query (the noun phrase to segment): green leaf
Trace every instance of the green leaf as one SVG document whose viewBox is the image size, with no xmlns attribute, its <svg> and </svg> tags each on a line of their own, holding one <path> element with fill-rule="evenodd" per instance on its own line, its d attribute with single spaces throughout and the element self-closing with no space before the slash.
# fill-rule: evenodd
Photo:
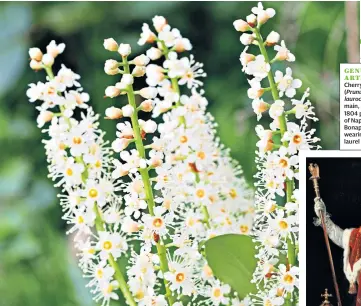
<svg viewBox="0 0 361 306">
<path fill-rule="evenodd" d="M 226 235 L 218 236 L 207 241 L 205 245 L 206 254 L 206 258 L 215 276 L 223 282 L 229 284 L 238 294 L 239 298 L 243 299 L 247 294 L 256 292 L 256 285 L 251 282 L 253 273 L 256 267 L 257 263 L 255 256 L 256 254 L 255 245 L 250 237 L 245 235 L 228 234 Z"/>
</svg>

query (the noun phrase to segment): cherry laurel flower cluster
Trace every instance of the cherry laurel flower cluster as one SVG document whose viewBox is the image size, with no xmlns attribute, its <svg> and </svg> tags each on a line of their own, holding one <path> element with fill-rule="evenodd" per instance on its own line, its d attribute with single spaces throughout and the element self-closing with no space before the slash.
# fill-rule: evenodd
<svg viewBox="0 0 361 306">
<path fill-rule="evenodd" d="M 252 196 L 241 177 L 241 168 L 230 158 L 228 150 L 221 145 L 215 135 L 215 124 L 211 115 L 206 112 L 207 101 L 203 94 L 201 78 L 206 76 L 200 63 L 196 62 L 193 56 L 181 56 L 183 52 L 191 50 L 192 46 L 187 38 L 182 37 L 179 30 L 170 27 L 164 17 L 154 16 L 153 21 L 154 30 L 144 23 L 138 45 L 148 45 L 146 53 L 131 58 L 131 46 L 109 38 L 104 41 L 104 47 L 115 54 L 118 59 L 110 59 L 105 62 L 104 70 L 109 75 L 119 75 L 118 83 L 105 88 L 105 95 L 111 99 L 127 95 L 127 104 L 118 99 L 106 111 L 106 117 L 122 121 L 117 124 L 117 138 L 112 144 L 113 150 L 119 153 L 120 160 L 114 160 L 113 179 L 122 179 L 121 187 L 124 194 L 126 221 L 134 223 L 134 239 L 140 241 L 140 250 L 132 252 L 128 270 L 129 288 L 139 305 L 228 305 L 232 299 L 237 300 L 231 293 L 231 288 L 214 277 L 202 254 L 202 242 L 219 234 L 230 233 L 248 234 L 252 225 Z M 147 87 L 135 89 L 136 80 L 144 76 Z M 187 297 L 188 302 L 182 301 L 181 296 Z"/>
<path fill-rule="evenodd" d="M 234 26 L 237 31 L 243 32 L 239 40 L 246 47 L 240 56 L 242 69 L 249 79 L 250 87 L 247 94 L 252 101 L 252 107 L 259 121 L 263 115 L 268 114 L 272 121 L 268 127 L 260 124 L 256 126 L 256 132 L 259 138 L 256 154 L 257 172 L 255 176 L 256 180 L 256 214 L 254 226 L 254 240 L 259 244 L 257 257 L 258 263 L 253 280 L 258 286 L 258 293 L 252 296 L 251 305 L 298 305 L 298 247 L 298 205 L 299 201 L 298 188 L 298 173 L 299 169 L 298 154 L 299 150 L 318 149 L 318 138 L 314 136 L 315 129 L 309 129 L 308 122 L 319 120 L 315 117 L 314 108 L 309 100 L 309 88 L 297 100 L 296 95 L 302 84 L 301 80 L 294 78 L 291 67 L 287 67 L 284 72 L 278 70 L 272 72 L 272 64 L 276 62 L 294 62 L 295 58 L 277 32 L 271 31 L 264 40 L 261 34 L 262 25 L 275 15 L 275 10 L 271 8 L 265 9 L 260 2 L 257 7 L 252 8 L 252 13 L 246 17 L 246 21 L 241 19 L 235 21 Z M 258 56 L 247 51 L 252 48 L 259 51 Z"/>
<path fill-rule="evenodd" d="M 147 24 L 143 24 L 139 45 L 150 45 L 146 53 L 130 59 L 131 47 L 110 38 L 104 41 L 104 48 L 115 53 L 117 59 L 106 60 L 104 70 L 109 75 L 121 77 L 118 83 L 105 89 L 106 97 L 128 96 L 126 105 L 120 98 L 105 113 L 107 119 L 118 120 L 116 138 L 110 146 L 104 140 L 104 132 L 99 129 L 98 116 L 88 104 L 89 95 L 83 91 L 79 82 L 80 76 L 63 65 L 55 76 L 52 67 L 56 57 L 64 51 L 66 45 L 50 42 L 45 55 L 39 48 L 30 48 L 30 67 L 35 70 L 44 70 L 47 74 L 46 82 L 30 84 L 27 93 L 30 102 L 38 101 L 38 125 L 46 135 L 44 142 L 48 161 L 50 176 L 61 190 L 59 196 L 65 219 L 69 226 L 68 233 L 73 235 L 80 266 L 96 301 L 105 306 L 122 295 L 128 305 L 160 306 L 169 305 L 239 305 L 240 301 L 228 285 L 215 278 L 203 255 L 203 244 L 208 238 L 227 233 L 249 234 L 253 220 L 252 194 L 241 177 L 242 170 L 216 136 L 214 119 L 206 110 L 207 103 L 200 78 L 205 76 L 202 65 L 194 60 L 193 56 L 181 56 L 182 52 L 191 50 L 191 44 L 177 29 L 171 28 L 163 17 L 157 15 L 153 20 L 154 32 Z M 148 87 L 137 90 L 133 88 L 134 81 L 144 76 Z M 117 260 L 126 256 L 128 263 L 124 274 Z"/>
</svg>

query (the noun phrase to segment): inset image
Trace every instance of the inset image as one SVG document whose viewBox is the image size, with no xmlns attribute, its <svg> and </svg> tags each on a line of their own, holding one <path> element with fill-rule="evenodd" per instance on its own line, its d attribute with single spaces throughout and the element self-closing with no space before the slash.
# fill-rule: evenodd
<svg viewBox="0 0 361 306">
<path fill-rule="evenodd" d="M 325 157 L 307 157 L 304 166 L 306 175 L 303 176 L 305 186 L 306 198 L 305 204 L 306 208 L 306 213 L 300 215 L 307 220 L 299 220 L 306 223 L 305 247 L 306 253 L 305 271 L 306 275 L 306 305 L 321 305 L 325 301 L 335 305 L 361 305 L 361 245 L 361 156 L 357 153 L 334 151 L 339 156 L 349 155 L 349 157 L 335 157 L 326 151 L 309 154 Z"/>
</svg>

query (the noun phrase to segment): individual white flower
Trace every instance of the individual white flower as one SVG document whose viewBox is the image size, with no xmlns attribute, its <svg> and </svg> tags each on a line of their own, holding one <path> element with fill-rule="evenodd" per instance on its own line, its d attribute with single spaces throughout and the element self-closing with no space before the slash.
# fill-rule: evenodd
<svg viewBox="0 0 361 306">
<path fill-rule="evenodd" d="M 191 44 L 189 39 L 181 37 L 179 37 L 174 40 L 174 50 L 179 53 L 181 52 L 188 51 L 192 50 L 192 44 Z"/>
<path fill-rule="evenodd" d="M 296 89 L 301 88 L 302 84 L 301 80 L 297 79 L 293 79 L 292 74 L 292 69 L 288 67 L 286 68 L 286 72 L 285 76 L 281 71 L 276 71 L 275 74 L 275 80 L 277 83 L 277 87 L 279 90 L 280 97 L 281 97 L 285 94 L 286 96 L 290 98 L 294 97 L 296 93 Z"/>
<path fill-rule="evenodd" d="M 34 102 L 37 100 L 43 99 L 42 98 L 45 88 L 45 84 L 41 82 L 36 83 L 38 84 L 32 84 L 34 83 L 29 84 L 29 88 L 27 89 L 26 94 L 28 96 L 29 100 L 29 102 Z"/>
<path fill-rule="evenodd" d="M 161 32 L 160 32 L 158 36 L 159 40 L 163 41 L 168 48 L 174 46 L 177 39 L 181 38 L 181 35 L 178 29 L 175 28 L 171 29 L 172 28 L 168 25 L 164 25 Z"/>
<path fill-rule="evenodd" d="M 257 14 L 257 21 L 260 25 L 265 23 L 266 22 L 275 15 L 275 11 L 273 8 L 269 8 L 265 10 L 264 10 L 263 6 L 261 2 L 259 2 L 257 7 L 253 7 L 252 10 L 252 11 L 256 16 Z"/>
<path fill-rule="evenodd" d="M 103 45 L 106 50 L 111 51 L 117 51 L 118 49 L 118 45 L 116 41 L 112 38 L 107 38 L 109 39 L 104 39 L 104 41 Z"/>
<path fill-rule="evenodd" d="M 259 79 L 255 78 L 254 78 L 250 80 L 247 80 L 251 87 L 247 90 L 248 97 L 251 99 L 256 99 L 260 98 L 263 94 L 264 93 L 264 89 L 261 87 L 261 83 Z"/>
<path fill-rule="evenodd" d="M 127 216 L 133 216 L 133 218 L 137 220 L 141 215 L 140 209 L 141 210 L 143 210 L 147 208 L 147 204 L 144 200 L 140 200 L 136 195 L 132 195 L 126 194 L 124 197 L 124 199 L 126 207 L 124 211 Z"/>
<path fill-rule="evenodd" d="M 275 102 L 271 104 L 269 111 L 269 114 L 271 118 L 276 119 L 284 113 L 284 101 L 280 100 L 276 100 Z"/>
<path fill-rule="evenodd" d="M 97 264 L 93 263 L 88 269 L 88 273 L 87 277 L 92 277 L 93 279 L 89 282 L 87 286 L 92 287 L 98 283 L 103 282 L 107 282 L 111 281 L 115 271 L 113 268 L 108 265 L 106 261 L 101 261 Z"/>
<path fill-rule="evenodd" d="M 236 30 L 237 31 L 244 32 L 250 30 L 250 28 L 249 24 L 245 21 L 241 19 L 239 19 L 235 21 L 234 20 L 233 25 Z"/>
<path fill-rule="evenodd" d="M 105 231 L 101 231 L 97 234 L 99 235 L 99 240 L 96 247 L 100 251 L 99 255 L 102 260 L 106 260 L 110 257 L 108 256 L 111 255 L 116 259 L 120 257 L 122 253 L 126 252 L 128 249 L 128 245 L 124 237 L 123 237 L 118 233 L 112 233 Z"/>
<path fill-rule="evenodd" d="M 127 170 L 134 173 L 135 172 L 139 169 L 137 168 L 146 168 L 146 162 L 145 160 L 140 158 L 139 156 L 139 152 L 135 150 L 131 150 L 130 152 L 126 151 L 122 151 L 120 154 L 121 159 L 125 161 L 126 163 Z"/>
<path fill-rule="evenodd" d="M 119 298 L 118 294 L 114 292 L 114 290 L 118 289 L 119 285 L 117 281 L 113 280 L 114 281 L 106 282 L 108 281 L 101 282 L 99 283 L 99 287 L 100 293 L 93 298 L 97 302 L 102 299 L 102 305 L 109 305 L 111 299 L 114 300 L 118 300 Z"/>
<path fill-rule="evenodd" d="M 56 58 L 59 54 L 63 53 L 64 49 L 65 49 L 65 45 L 64 43 L 56 44 L 55 40 L 52 40 L 46 48 L 47 50 L 47 55 L 48 53 L 51 57 Z"/>
<path fill-rule="evenodd" d="M 38 48 L 30 48 L 29 51 L 29 55 L 31 59 L 39 62 L 42 60 L 43 55 L 42 51 Z"/>
<path fill-rule="evenodd" d="M 65 86 L 64 91 L 66 87 L 70 88 L 74 86 L 79 87 L 80 87 L 80 83 L 77 81 L 80 79 L 80 75 L 79 75 L 75 73 L 64 65 L 62 65 L 60 70 L 59 70 L 57 76 L 56 74 L 55 80 L 59 85 L 63 85 Z"/>
<path fill-rule="evenodd" d="M 159 59 L 162 55 L 162 51 L 160 49 L 153 47 L 152 47 L 148 50 L 147 50 L 146 54 L 150 59 L 154 61 L 155 60 Z"/>
<path fill-rule="evenodd" d="M 143 45 L 146 43 L 153 43 L 156 39 L 157 38 L 155 34 L 151 31 L 148 24 L 144 23 L 142 27 L 142 32 L 138 41 L 138 45 Z"/>
<path fill-rule="evenodd" d="M 195 286 L 192 279 L 193 274 L 192 273 L 191 267 L 186 265 L 185 261 L 177 260 L 180 262 L 174 261 L 169 261 L 169 272 L 164 273 L 164 278 L 170 282 L 170 289 L 175 292 L 181 293 L 185 295 L 191 296 L 194 290 L 195 290 Z"/>
<path fill-rule="evenodd" d="M 259 151 L 264 153 L 265 152 L 270 151 L 273 147 L 272 135 L 273 135 L 271 130 L 265 130 L 262 125 L 257 125 L 255 130 L 256 130 L 257 135 L 260 139 L 257 143 L 256 145 L 259 149 Z"/>
<path fill-rule="evenodd" d="M 248 63 L 255 60 L 255 56 L 246 52 L 248 49 L 248 47 L 249 46 L 245 47 L 240 56 L 240 61 L 243 67 L 242 71 L 244 71 L 245 68 Z"/>
<path fill-rule="evenodd" d="M 82 178 L 81 176 L 85 169 L 83 164 L 76 163 L 74 159 L 75 158 L 69 157 L 71 158 L 68 158 L 63 167 L 63 173 L 66 184 L 71 185 L 77 185 L 82 183 Z"/>
<path fill-rule="evenodd" d="M 255 38 L 254 38 L 253 34 L 250 34 L 244 33 L 240 36 L 240 40 L 243 45 L 249 45 L 253 43 Z"/>
<path fill-rule="evenodd" d="M 113 107 L 110 107 L 105 110 L 105 114 L 107 119 L 119 119 L 123 117 L 122 109 L 111 106 Z"/>
<path fill-rule="evenodd" d="M 295 57 L 287 48 L 285 44 L 284 40 L 282 40 L 280 45 L 276 45 L 274 48 L 275 51 L 277 51 L 275 58 L 276 59 L 281 61 L 286 60 L 290 62 L 291 62 L 295 61 Z"/>
<path fill-rule="evenodd" d="M 299 275 L 299 268 L 295 266 L 290 266 L 292 267 L 288 268 L 283 264 L 279 265 L 280 274 L 279 278 L 281 286 L 285 289 L 286 292 L 293 292 L 294 288 L 298 288 L 299 286 L 298 273 Z"/>
<path fill-rule="evenodd" d="M 300 130 L 300 126 L 295 123 L 291 122 L 287 122 L 287 130 L 284 135 L 282 139 L 282 141 L 288 141 L 289 145 L 288 149 L 290 153 L 290 154 L 294 154 L 298 152 L 300 150 L 305 150 L 310 149 L 309 141 L 309 137 L 306 134 L 306 133 Z"/>
<path fill-rule="evenodd" d="M 167 222 L 169 218 L 169 215 L 166 216 L 164 215 L 166 211 L 164 207 L 158 206 L 154 208 L 154 216 L 149 215 L 145 214 L 142 219 L 146 228 L 150 229 L 153 232 L 161 236 L 166 234 L 168 231 L 167 226 Z"/>
<path fill-rule="evenodd" d="M 274 217 L 276 218 L 270 218 L 268 221 L 272 230 L 276 233 L 282 238 L 284 238 L 288 236 L 292 233 L 297 232 L 298 228 L 296 225 L 297 223 L 297 218 L 294 216 L 286 216 L 284 212 L 285 211 L 278 211 L 276 216 Z"/>
<path fill-rule="evenodd" d="M 203 81 L 197 80 L 197 78 L 202 77 L 206 77 L 206 74 L 203 69 L 203 64 L 195 61 L 193 56 L 191 55 L 189 59 L 185 57 L 180 60 L 182 63 L 185 70 L 183 74 L 179 76 L 182 78 L 178 81 L 179 85 L 182 85 L 187 84 L 188 89 L 195 88 L 196 88 L 203 85 Z"/>
<path fill-rule="evenodd" d="M 267 36 L 265 43 L 266 41 L 267 46 L 273 46 L 278 42 L 280 38 L 280 34 L 274 31 L 270 31 L 272 32 Z"/>
<path fill-rule="evenodd" d="M 254 112 L 255 112 L 257 116 L 257 120 L 260 120 L 261 116 L 262 118 L 262 113 L 269 109 L 269 104 L 263 101 L 263 99 L 256 99 L 252 101 L 252 107 Z"/>
<path fill-rule="evenodd" d="M 157 16 L 153 17 L 152 22 L 153 20 L 153 25 L 157 32 L 161 32 L 164 27 L 167 23 L 167 20 L 162 16 L 155 15 Z"/>
<path fill-rule="evenodd" d="M 229 297 L 225 296 L 228 295 L 231 291 L 231 289 L 229 285 L 221 285 L 219 281 L 215 281 L 215 282 L 210 288 L 210 290 L 209 295 L 212 302 L 212 304 L 217 306 L 221 304 L 223 305 L 227 305 L 229 302 Z"/>
<path fill-rule="evenodd" d="M 114 164 L 115 168 L 113 172 L 112 173 L 112 177 L 113 179 L 117 179 L 124 176 L 129 174 L 129 168 L 127 165 L 123 164 L 118 160 L 115 159 L 111 161 Z M 120 150 L 119 151 L 123 150 L 123 147 L 122 147 L 118 149 Z M 116 146 L 115 146 L 114 150 L 118 147 Z"/>
<path fill-rule="evenodd" d="M 128 44 L 121 43 L 118 48 L 118 52 L 122 57 L 126 57 L 131 54 L 131 46 Z"/>
<path fill-rule="evenodd" d="M 245 70 L 246 73 L 252 75 L 257 78 L 262 79 L 264 79 L 268 74 L 271 68 L 269 63 L 266 62 L 264 56 L 262 55 L 257 55 L 254 61 L 249 62 L 246 67 Z"/>
<path fill-rule="evenodd" d="M 151 64 L 146 67 L 146 73 L 147 77 L 146 81 L 149 86 L 157 86 L 160 82 L 164 80 L 165 76 L 164 69 L 160 66 L 153 64 Z"/>
</svg>

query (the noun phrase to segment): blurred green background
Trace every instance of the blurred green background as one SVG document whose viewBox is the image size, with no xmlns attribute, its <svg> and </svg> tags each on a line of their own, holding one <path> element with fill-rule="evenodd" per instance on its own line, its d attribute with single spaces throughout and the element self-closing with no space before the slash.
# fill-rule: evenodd
<svg viewBox="0 0 361 306">
<path fill-rule="evenodd" d="M 251 184 L 254 171 L 254 155 L 256 138 L 253 131 L 256 121 L 246 93 L 248 86 L 238 58 L 242 48 L 239 37 L 232 24 L 235 19 L 245 17 L 256 3 L 251 2 L 31 2 L 1 2 L 0 10 L 0 175 L 0 306 L 57 306 L 94 305 L 77 267 L 70 241 L 64 234 L 66 229 L 56 197 L 56 192 L 47 178 L 46 160 L 41 142 L 42 136 L 36 125 L 36 111 L 25 95 L 28 83 L 45 79 L 42 72 L 35 74 L 28 66 L 28 48 L 34 46 L 44 48 L 51 39 L 68 44 L 65 52 L 59 59 L 82 76 L 82 85 L 91 96 L 91 103 L 98 112 L 103 113 L 109 102 L 103 99 L 104 88 L 114 80 L 103 73 L 103 62 L 111 56 L 102 46 L 103 38 L 114 37 L 117 41 L 131 43 L 136 52 L 143 51 L 136 44 L 143 22 L 150 22 L 154 15 L 164 15 L 172 26 L 177 28 L 193 42 L 195 58 L 203 63 L 209 76 L 205 82 L 206 95 L 210 103 L 209 109 L 219 124 L 219 134 L 223 142 L 232 149 L 232 154 L 243 166 L 246 178 Z M 337 149 L 339 144 L 338 131 L 339 106 L 338 102 L 339 86 L 338 82 L 339 64 L 359 57 L 358 12 L 350 6 L 346 11 L 344 2 L 265 2 L 266 7 L 273 6 L 277 11 L 277 16 L 265 26 L 265 32 L 272 30 L 280 32 L 297 59 L 297 65 L 292 64 L 294 74 L 304 82 L 304 88 L 311 86 L 311 99 L 315 105 L 322 124 L 317 127 L 324 149 Z M 102 128 L 108 132 L 108 140 L 114 135 L 114 123 L 101 119 Z M 350 23 L 345 22 L 347 13 Z"/>
</svg>

